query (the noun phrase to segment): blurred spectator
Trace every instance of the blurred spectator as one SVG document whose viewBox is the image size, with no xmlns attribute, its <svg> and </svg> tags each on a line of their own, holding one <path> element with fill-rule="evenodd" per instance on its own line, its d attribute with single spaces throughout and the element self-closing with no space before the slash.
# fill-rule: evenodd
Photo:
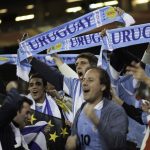
<svg viewBox="0 0 150 150">
<path fill-rule="evenodd" d="M 1 146 L 3 150 L 9 150 L 16 149 L 21 150 L 25 149 L 28 150 L 28 147 L 24 140 L 24 139 L 20 132 L 20 129 L 24 127 L 27 120 L 28 119 L 30 118 L 30 105 L 32 105 L 32 101 L 25 97 L 20 96 L 16 89 L 17 89 L 18 85 L 17 86 L 16 82 L 9 82 L 6 88 L 8 93 L 6 98 L 5 99 L 3 104 L 0 109 L 0 140 Z"/>
</svg>

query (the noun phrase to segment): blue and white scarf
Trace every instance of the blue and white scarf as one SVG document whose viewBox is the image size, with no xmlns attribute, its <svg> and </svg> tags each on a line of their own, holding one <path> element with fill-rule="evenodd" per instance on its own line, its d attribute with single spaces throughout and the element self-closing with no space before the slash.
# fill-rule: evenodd
<svg viewBox="0 0 150 150">
<path fill-rule="evenodd" d="M 5 63 L 15 65 L 17 64 L 17 54 L 6 54 L 4 55 L 0 55 L 0 65 L 7 64 Z M 46 54 L 38 54 L 40 55 L 35 55 L 35 59 L 36 58 L 41 61 L 45 63 L 50 66 L 56 66 L 56 65 L 50 55 Z M 77 56 L 79 54 L 60 54 L 59 56 L 62 60 L 64 62 L 67 64 L 74 64 Z M 28 62 L 27 65 L 26 63 L 25 63 L 27 67 Z"/>
<path fill-rule="evenodd" d="M 128 46 L 139 44 L 146 43 L 150 42 L 150 23 L 146 23 L 146 24 L 137 25 L 133 26 L 120 28 L 108 30 L 106 31 L 106 35 L 107 36 L 103 37 L 102 48 L 100 54 L 99 61 L 99 65 L 103 66 L 105 69 L 105 64 L 103 63 L 106 56 L 104 55 L 107 53 L 102 53 L 107 50 L 109 51 L 113 51 L 115 49 Z"/>
<path fill-rule="evenodd" d="M 109 30 L 106 31 L 106 37 L 104 37 L 104 41 L 105 49 L 112 51 L 112 50 L 123 47 L 139 44 L 146 43 L 150 42 L 150 23 L 145 23 L 147 24 L 136 25 L 128 27 L 121 28 Z"/>
<path fill-rule="evenodd" d="M 24 138 L 22 134 L 20 133 L 20 129 L 16 127 L 15 126 L 12 122 L 10 125 L 12 129 L 13 133 L 14 132 L 16 144 L 15 143 L 14 148 L 16 148 L 16 149 L 21 146 L 24 146 L 22 147 L 26 150 L 29 150 L 27 143 L 26 143 Z"/>
<path fill-rule="evenodd" d="M 70 38 L 72 39 L 68 39 L 59 43 L 58 43 L 50 48 L 49 47 L 48 54 L 49 54 L 65 51 L 75 50 L 79 50 L 88 48 L 98 46 L 102 44 L 102 36 L 101 38 L 100 33 L 96 33 L 92 34 L 86 35 Z"/>
<path fill-rule="evenodd" d="M 43 132 L 44 127 L 47 125 L 47 122 L 44 121 L 40 121 L 38 122 L 34 125 L 26 126 L 22 131 L 22 133 L 24 137 L 26 143 L 29 144 L 30 144 L 30 149 L 33 150 L 37 149 L 40 150 L 47 150 L 46 138 Z M 32 142 L 32 146 L 31 144 Z"/>
<path fill-rule="evenodd" d="M 18 58 L 17 60 L 17 76 L 28 82 L 29 80 L 29 76 L 28 76 L 31 69 L 31 65 L 26 61 L 28 60 L 25 60 L 20 63 Z M 63 59 L 62 59 L 65 63 L 70 64 L 74 63 L 75 61 L 76 55 L 68 55 L 70 56 L 66 55 L 65 58 L 63 54 Z M 53 60 L 47 59 L 48 57 L 37 56 L 37 58 L 49 65 L 52 66 L 56 65 L 55 64 Z"/>
<path fill-rule="evenodd" d="M 89 13 L 71 21 L 59 26 L 44 33 L 42 33 L 31 38 L 27 39 L 19 44 L 18 57 L 19 55 L 19 61 L 23 61 L 25 59 L 53 46 L 60 42 L 86 32 L 101 26 L 102 26 L 116 21 L 125 23 L 124 22 L 121 16 L 118 15 L 118 14 L 113 7 L 107 6 Z"/>
<path fill-rule="evenodd" d="M 16 60 L 17 56 L 16 54 L 6 54 L 4 55 L 0 55 L 0 65 L 2 65 L 6 63 L 13 64 L 15 65 L 16 64 Z"/>
<path fill-rule="evenodd" d="M 49 97 L 46 93 L 46 98 L 43 104 L 42 110 L 42 114 L 43 113 L 54 116 L 54 117 L 61 118 L 61 114 L 59 109 L 56 103 L 52 98 L 50 95 Z M 35 102 L 32 97 L 30 93 L 28 96 L 28 98 L 32 100 L 33 103 L 31 107 L 33 110 L 36 110 L 36 106 Z"/>
<path fill-rule="evenodd" d="M 50 30 L 50 31 L 43 33 L 28 39 L 24 41 L 19 44 L 18 54 L 17 67 L 17 75 L 22 78 L 24 79 L 22 80 L 28 81 L 28 74 L 24 75 L 25 73 L 30 71 L 30 65 L 25 65 L 28 61 L 26 60 L 27 58 L 36 54 L 48 48 L 53 46 L 55 48 L 51 49 L 50 53 L 58 52 L 66 50 L 78 50 L 84 48 L 100 45 L 101 43 L 101 39 L 99 35 L 99 33 L 82 36 L 74 38 L 71 37 L 73 37 L 80 34 L 91 30 L 97 27 L 99 27 L 116 21 L 126 23 L 123 19 L 126 15 L 119 16 L 118 14 L 113 7 L 108 6 L 94 11 L 83 16 L 73 20 L 60 26 Z M 128 25 L 134 23 L 134 19 L 129 15 L 128 16 L 129 20 Z M 65 40 L 64 44 L 59 43 Z M 69 41 L 69 38 L 73 38 L 71 39 Z M 27 67 L 29 68 L 23 68 L 25 67 L 23 66 Z"/>
</svg>

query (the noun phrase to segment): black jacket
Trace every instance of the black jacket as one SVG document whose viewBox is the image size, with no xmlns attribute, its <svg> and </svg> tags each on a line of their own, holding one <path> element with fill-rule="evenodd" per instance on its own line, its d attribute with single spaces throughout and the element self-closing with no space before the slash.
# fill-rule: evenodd
<svg viewBox="0 0 150 150">
<path fill-rule="evenodd" d="M 15 140 L 15 136 L 10 125 L 10 124 L 15 116 L 16 116 L 18 110 L 21 102 L 22 100 L 22 99 L 18 92 L 14 89 L 12 89 L 8 94 L 4 100 L 4 102 L 1 108 L 0 109 L 0 140 L 2 147 L 3 150 L 11 150 L 15 149 L 16 150 L 14 147 L 15 143 L 16 144 Z M 16 149 L 18 150 L 22 150 L 25 148 L 20 147 L 18 148 Z"/>
</svg>

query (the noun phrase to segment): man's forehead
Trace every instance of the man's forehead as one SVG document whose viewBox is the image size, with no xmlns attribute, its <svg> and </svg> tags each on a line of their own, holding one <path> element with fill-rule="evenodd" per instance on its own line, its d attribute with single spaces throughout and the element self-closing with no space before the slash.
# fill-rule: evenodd
<svg viewBox="0 0 150 150">
<path fill-rule="evenodd" d="M 30 83 L 34 83 L 38 82 L 42 83 L 42 79 L 40 78 L 31 78 L 29 82 Z"/>
<path fill-rule="evenodd" d="M 94 69 L 90 68 L 92 69 L 87 70 L 86 74 L 85 72 L 85 77 L 89 77 L 90 76 L 95 77 L 95 75 L 99 75 L 98 71 Z"/>
<path fill-rule="evenodd" d="M 23 107 L 30 107 L 30 104 L 26 102 L 23 102 Z"/>
<path fill-rule="evenodd" d="M 79 57 L 76 61 L 76 63 L 82 61 L 84 61 L 89 62 L 87 58 L 85 58 Z"/>
</svg>

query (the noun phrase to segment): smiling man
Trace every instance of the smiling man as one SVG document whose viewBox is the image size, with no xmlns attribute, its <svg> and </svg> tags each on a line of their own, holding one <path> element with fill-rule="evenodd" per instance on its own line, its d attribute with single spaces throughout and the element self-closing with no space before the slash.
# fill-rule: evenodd
<svg viewBox="0 0 150 150">
<path fill-rule="evenodd" d="M 127 116 L 122 108 L 114 103 L 111 99 L 110 86 L 110 80 L 108 75 L 106 71 L 102 69 L 95 67 L 96 68 L 91 68 L 86 72 L 82 82 L 83 91 L 83 95 L 86 102 L 84 103 L 78 111 L 75 117 L 72 132 L 72 136 L 69 137 L 67 141 L 66 148 L 67 150 L 80 149 L 85 150 L 83 149 L 90 150 L 112 150 L 116 149 L 119 150 L 124 150 L 126 147 L 126 137 L 128 126 L 128 121 Z M 75 144 L 78 143 L 78 145 Z"/>
<path fill-rule="evenodd" d="M 98 59 L 94 54 L 90 53 L 82 53 L 78 55 L 75 65 L 76 65 L 76 71 L 78 75 L 79 78 L 71 78 L 64 76 L 59 72 L 48 66 L 44 63 L 34 58 L 33 58 L 31 62 L 30 62 L 34 70 L 39 73 L 42 77 L 55 86 L 57 90 L 64 90 L 67 95 L 71 96 L 73 103 L 73 113 L 74 117 L 77 111 L 81 106 L 84 101 L 83 96 L 83 92 L 81 84 L 81 82 L 85 73 L 85 71 L 88 67 L 92 67 L 97 66 Z"/>
<path fill-rule="evenodd" d="M 38 73 L 35 73 L 30 76 L 29 82 L 28 89 L 30 93 L 28 94 L 28 98 L 29 98 L 33 101 L 33 105 L 31 107 L 32 109 L 45 114 L 59 118 L 63 119 L 64 120 L 65 118 L 66 122 L 68 119 L 69 121 L 72 120 L 72 115 L 71 111 L 65 111 L 61 105 L 57 104 L 53 97 L 50 95 L 46 93 L 46 91 L 47 81 L 42 78 Z"/>
<path fill-rule="evenodd" d="M 61 118 L 61 114 L 59 109 L 56 103 L 52 98 L 52 97 L 47 95 L 46 92 L 46 88 L 47 82 L 38 74 L 34 74 L 30 76 L 29 84 L 28 89 L 30 92 L 31 93 L 27 96 L 33 101 L 33 106 L 32 104 L 31 108 L 40 112 L 43 113 L 59 118 Z"/>
</svg>

